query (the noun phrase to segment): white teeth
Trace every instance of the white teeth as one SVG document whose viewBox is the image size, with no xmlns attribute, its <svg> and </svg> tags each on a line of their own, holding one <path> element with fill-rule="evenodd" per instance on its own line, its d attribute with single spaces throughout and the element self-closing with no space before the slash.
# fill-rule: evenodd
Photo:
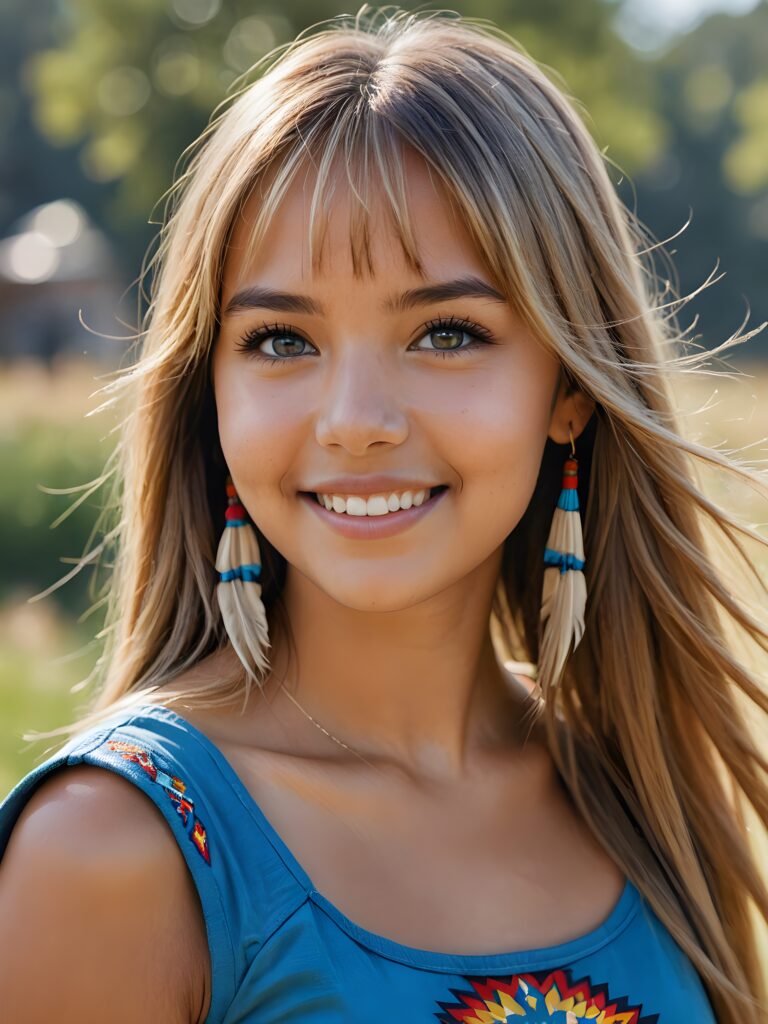
<svg viewBox="0 0 768 1024">
<path fill-rule="evenodd" d="M 420 506 L 429 496 L 429 489 L 422 489 L 414 492 L 408 491 L 396 493 L 372 495 L 367 498 L 354 495 L 343 495 L 316 494 L 317 499 L 326 509 L 345 514 L 357 516 L 380 516 L 403 509 L 407 509 L 413 506 Z"/>
</svg>

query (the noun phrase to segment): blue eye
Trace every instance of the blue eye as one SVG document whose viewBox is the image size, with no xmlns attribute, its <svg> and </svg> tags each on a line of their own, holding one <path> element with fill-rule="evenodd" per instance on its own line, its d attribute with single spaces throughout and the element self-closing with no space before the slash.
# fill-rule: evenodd
<svg viewBox="0 0 768 1024">
<path fill-rule="evenodd" d="M 241 338 L 240 344 L 235 346 L 236 350 L 246 352 L 251 357 L 266 363 L 285 363 L 299 357 L 311 354 L 304 348 L 310 344 L 298 332 L 284 324 L 264 325 L 246 332 Z M 460 343 L 465 338 L 471 339 L 468 344 L 463 345 L 429 348 L 417 348 L 413 351 L 430 351 L 442 357 L 458 355 L 484 345 L 494 343 L 494 338 L 490 331 L 469 320 L 451 316 L 437 318 L 426 323 L 423 328 L 427 333 L 420 336 L 419 341 L 436 334 L 449 335 L 447 339 L 443 337 L 440 341 L 450 341 L 450 335 L 458 337 Z M 271 342 L 275 355 L 263 352 L 260 347 L 267 339 Z"/>
</svg>

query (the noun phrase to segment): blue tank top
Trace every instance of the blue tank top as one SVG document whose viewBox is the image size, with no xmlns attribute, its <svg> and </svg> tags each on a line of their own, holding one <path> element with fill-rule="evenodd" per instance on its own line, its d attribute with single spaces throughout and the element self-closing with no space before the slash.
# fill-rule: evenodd
<svg viewBox="0 0 768 1024">
<path fill-rule="evenodd" d="M 170 708 L 142 704 L 72 738 L 60 750 L 29 772 L 0 804 L 0 860 L 21 810 L 36 785 L 58 767 L 83 763 L 100 766 L 125 777 L 145 793 L 161 811 L 186 860 L 201 901 L 212 965 L 211 1005 L 205 1024 L 340 1024 L 346 1022 L 425 1024 L 490 1024 L 501 1021 L 571 1024 L 583 1019 L 600 1024 L 713 1024 L 716 1020 L 697 971 L 629 879 L 612 911 L 595 929 L 555 946 L 521 951 L 463 955 L 413 948 L 368 930 L 348 918 L 318 890 L 272 826 L 217 745 Z"/>
</svg>

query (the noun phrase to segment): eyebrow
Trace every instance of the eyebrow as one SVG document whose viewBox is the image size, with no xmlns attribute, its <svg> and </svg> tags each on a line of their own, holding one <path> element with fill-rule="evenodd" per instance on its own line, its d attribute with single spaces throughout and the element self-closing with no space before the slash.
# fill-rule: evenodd
<svg viewBox="0 0 768 1024">
<path fill-rule="evenodd" d="M 394 313 L 404 312 L 416 306 L 452 299 L 466 297 L 488 298 L 505 304 L 508 300 L 502 293 L 480 278 L 470 275 L 449 281 L 427 285 L 405 291 L 400 295 L 386 298 L 381 307 L 383 312 Z M 284 312 L 325 316 L 324 306 L 308 296 L 281 291 L 256 285 L 251 285 L 235 293 L 226 306 L 225 315 L 258 308 L 264 308 Z"/>
</svg>

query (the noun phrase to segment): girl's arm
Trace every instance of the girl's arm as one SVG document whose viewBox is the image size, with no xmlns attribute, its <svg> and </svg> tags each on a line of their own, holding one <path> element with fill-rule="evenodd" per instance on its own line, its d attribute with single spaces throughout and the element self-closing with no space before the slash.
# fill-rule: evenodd
<svg viewBox="0 0 768 1024">
<path fill-rule="evenodd" d="M 91 1024 L 108 1019 L 112 1024 L 159 1021 L 169 1024 L 198 1024 L 206 990 L 205 958 L 209 955 L 198 897 L 181 852 L 155 806 L 127 780 L 92 765 L 74 765 L 50 775 L 32 794 L 16 823 L 0 866 L 0 1005 L 3 1019 L 16 1024 L 36 1024 L 48 1020 L 63 1024 Z"/>
</svg>

